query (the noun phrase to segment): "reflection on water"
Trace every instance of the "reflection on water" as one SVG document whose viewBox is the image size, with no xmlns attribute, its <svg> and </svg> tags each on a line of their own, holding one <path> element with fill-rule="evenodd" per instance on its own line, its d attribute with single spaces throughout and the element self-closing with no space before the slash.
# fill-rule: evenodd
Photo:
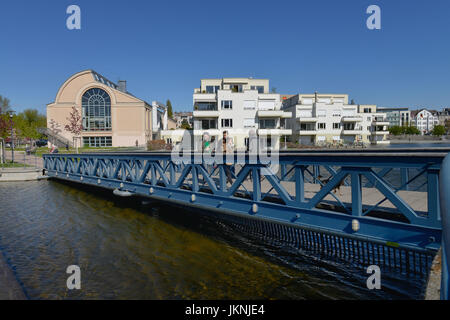
<svg viewBox="0 0 450 320">
<path fill-rule="evenodd" d="M 0 247 L 29 297 L 35 299 L 57 299 L 72 298 L 95 299 L 334 299 L 366 299 L 419 298 L 422 293 L 422 281 L 412 279 L 408 285 L 382 278 L 383 290 L 373 291 L 366 289 L 367 276 L 363 270 L 356 270 L 331 263 L 320 262 L 299 252 L 263 243 L 237 231 L 214 218 L 181 209 L 153 204 L 143 205 L 136 199 L 126 201 L 54 181 L 6 183 L 0 184 Z M 70 291 L 66 288 L 66 267 L 73 264 L 80 265 L 82 289 Z"/>
</svg>

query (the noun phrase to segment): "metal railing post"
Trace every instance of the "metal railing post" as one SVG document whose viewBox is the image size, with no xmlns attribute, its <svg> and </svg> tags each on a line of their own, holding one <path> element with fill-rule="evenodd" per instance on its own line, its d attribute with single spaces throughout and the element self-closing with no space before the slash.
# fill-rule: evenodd
<svg viewBox="0 0 450 320">
<path fill-rule="evenodd" d="M 439 178 L 440 188 L 440 205 L 442 221 L 442 265 L 441 288 L 441 300 L 450 300 L 450 281 L 449 277 L 450 255 L 450 152 L 445 158 L 442 164 Z"/>
</svg>

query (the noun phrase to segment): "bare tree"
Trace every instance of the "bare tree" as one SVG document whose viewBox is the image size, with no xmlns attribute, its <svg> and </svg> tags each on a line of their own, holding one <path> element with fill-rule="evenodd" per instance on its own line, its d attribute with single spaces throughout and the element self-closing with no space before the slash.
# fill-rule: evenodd
<svg viewBox="0 0 450 320">
<path fill-rule="evenodd" d="M 82 123 L 82 118 L 78 110 L 75 106 L 72 106 L 72 111 L 67 119 L 69 122 L 69 124 L 65 126 L 65 130 L 73 134 L 73 138 L 74 144 L 76 148 L 76 152 L 78 153 L 78 144 L 75 139 L 79 139 L 81 133 L 83 128 Z"/>
</svg>

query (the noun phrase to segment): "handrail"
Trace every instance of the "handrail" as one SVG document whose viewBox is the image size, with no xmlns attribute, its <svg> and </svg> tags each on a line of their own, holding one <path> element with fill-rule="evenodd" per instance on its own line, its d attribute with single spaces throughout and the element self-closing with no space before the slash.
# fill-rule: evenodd
<svg viewBox="0 0 450 320">
<path fill-rule="evenodd" d="M 450 257 L 450 152 L 445 158 L 441 165 L 440 178 L 439 176 L 440 184 L 440 204 L 442 224 L 442 262 L 441 273 L 442 271 L 441 280 L 441 300 L 450 300 L 450 279 L 449 275 Z"/>
</svg>

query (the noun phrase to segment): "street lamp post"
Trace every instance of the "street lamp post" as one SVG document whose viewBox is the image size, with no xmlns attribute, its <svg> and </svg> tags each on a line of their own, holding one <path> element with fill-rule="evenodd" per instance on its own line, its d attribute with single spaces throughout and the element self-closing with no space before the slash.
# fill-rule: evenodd
<svg viewBox="0 0 450 320">
<path fill-rule="evenodd" d="M 13 128 L 13 124 L 12 120 L 13 118 L 13 114 L 11 111 L 10 115 L 11 125 L 11 140 L 12 156 L 12 163 L 14 163 L 14 145 Z"/>
</svg>

